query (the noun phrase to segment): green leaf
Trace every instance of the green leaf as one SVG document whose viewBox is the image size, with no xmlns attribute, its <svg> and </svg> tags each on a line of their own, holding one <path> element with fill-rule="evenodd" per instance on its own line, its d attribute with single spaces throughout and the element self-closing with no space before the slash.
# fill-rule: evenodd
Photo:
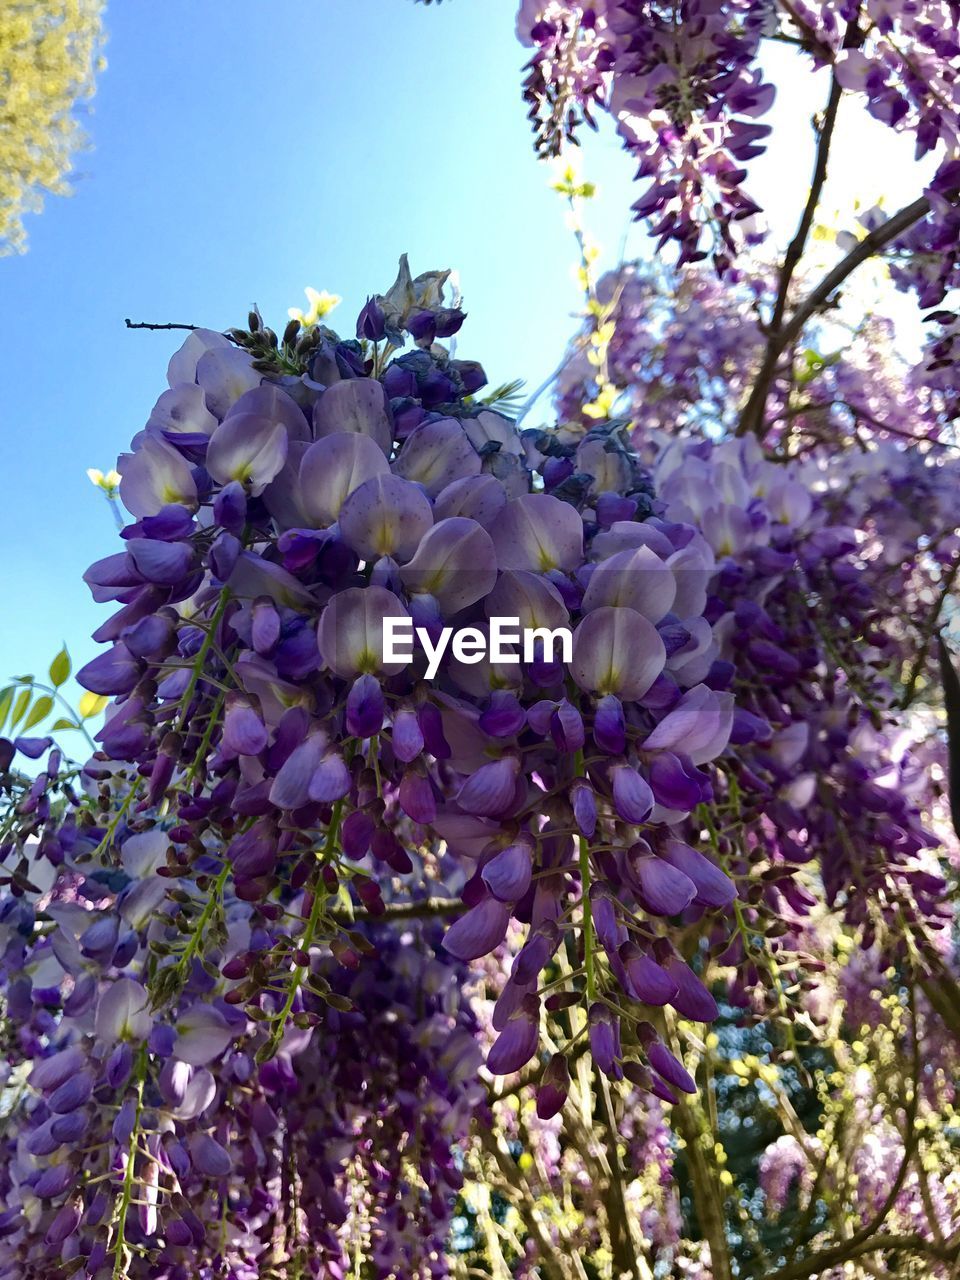
<svg viewBox="0 0 960 1280">
<path fill-rule="evenodd" d="M 9 686 L 0 693 L 0 730 L 2 730 L 15 694 L 15 690 L 13 686 Z"/>
<path fill-rule="evenodd" d="M 81 697 L 78 706 L 80 718 L 87 719 L 94 717 L 102 711 L 109 701 L 108 696 L 85 692 Z"/>
<path fill-rule="evenodd" d="M 43 695 L 33 705 L 22 727 L 24 732 L 37 725 L 48 716 L 54 705 L 54 699 L 48 695 Z"/>
<path fill-rule="evenodd" d="M 960 836 L 960 682 L 951 652 L 941 635 L 937 635 L 941 677 L 947 721 L 949 787 L 948 791 L 953 827 Z"/>
<path fill-rule="evenodd" d="M 80 726 L 72 720 L 67 718 L 59 718 L 52 726 L 52 731 L 57 731 L 65 729 L 78 729 Z"/>
<path fill-rule="evenodd" d="M 50 679 L 55 688 L 62 686 L 71 675 L 72 666 L 70 658 L 65 645 L 52 661 L 49 670 Z"/>
<path fill-rule="evenodd" d="M 15 727 L 26 712 L 28 706 L 31 700 L 32 692 L 32 688 L 25 688 L 19 693 L 13 708 L 12 718 L 9 726 L 11 730 Z"/>
</svg>

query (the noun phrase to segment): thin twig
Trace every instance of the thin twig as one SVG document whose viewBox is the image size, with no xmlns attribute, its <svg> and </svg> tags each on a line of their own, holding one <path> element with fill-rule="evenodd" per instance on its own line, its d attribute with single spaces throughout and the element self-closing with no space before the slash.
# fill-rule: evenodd
<svg viewBox="0 0 960 1280">
<path fill-rule="evenodd" d="M 794 311 L 789 321 L 769 337 L 767 351 L 737 428 L 737 436 L 749 433 L 762 434 L 765 408 L 770 386 L 780 357 L 799 336 L 808 320 L 828 301 L 854 270 L 927 214 L 930 209 L 929 199 L 921 196 L 864 237 L 821 282 Z"/>
<path fill-rule="evenodd" d="M 834 72 L 831 82 L 830 93 L 819 132 L 814 169 L 809 195 L 795 236 L 788 246 L 781 269 L 778 293 L 770 323 L 771 337 L 777 333 L 781 327 L 793 274 L 802 256 L 827 176 L 828 158 L 839 107 L 843 91 Z M 855 28 L 856 23 L 850 23 L 847 29 Z"/>
<path fill-rule="evenodd" d="M 915 699 L 918 682 L 926 663 L 930 644 L 936 631 L 941 613 L 960 570 L 960 555 L 954 561 L 943 581 L 941 590 L 925 622 L 920 634 L 921 643 L 920 648 L 910 673 L 900 705 L 901 710 L 907 709 Z"/>
<path fill-rule="evenodd" d="M 348 925 L 360 920 L 380 921 L 404 919 L 417 919 L 450 917 L 462 914 L 467 910 L 466 904 L 459 900 L 441 898 L 428 898 L 420 901 L 386 906 L 385 910 L 378 913 L 356 911 L 352 915 L 341 911 L 332 911 L 327 913 L 336 923 Z"/>
<path fill-rule="evenodd" d="M 133 322 L 127 317 L 124 322 L 127 329 L 164 330 L 179 330 L 194 331 L 201 327 L 190 324 L 168 323 Z"/>
</svg>

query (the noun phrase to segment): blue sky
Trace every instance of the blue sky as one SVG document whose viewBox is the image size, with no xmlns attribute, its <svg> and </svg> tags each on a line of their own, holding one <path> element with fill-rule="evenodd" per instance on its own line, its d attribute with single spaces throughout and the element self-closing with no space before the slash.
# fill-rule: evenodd
<svg viewBox="0 0 960 1280">
<path fill-rule="evenodd" d="M 75 197 L 53 201 L 29 222 L 30 252 L 0 261 L 5 330 L 0 382 L 0 426 L 7 536 L 2 578 L 5 624 L 0 635 L 0 676 L 44 669 L 64 639 L 80 665 L 96 651 L 88 636 L 106 613 L 92 604 L 80 575 L 91 561 L 116 549 L 111 514 L 84 474 L 88 467 L 110 468 L 160 394 L 176 335 L 124 331 L 123 317 L 224 327 L 243 322 L 252 302 L 278 327 L 309 285 L 345 296 L 330 322 L 349 331 L 366 296 L 391 284 L 400 252 L 408 251 L 413 269 L 457 267 L 469 317 L 458 344 L 461 356 L 481 359 L 493 383 L 520 376 L 535 388 L 558 362 L 577 307 L 573 244 L 548 168 L 535 162 L 519 91 L 525 53 L 513 36 L 514 0 L 452 0 L 429 8 L 404 0 L 166 0 L 158 5 L 108 4 L 108 60 L 87 126 L 94 146 L 79 158 Z M 825 92 L 818 78 L 789 74 L 775 110 L 778 145 L 756 165 L 752 188 L 767 205 L 779 240 L 788 237 L 810 170 L 809 115 Z M 881 129 L 857 126 L 837 161 L 833 202 L 846 205 L 857 190 L 872 204 L 881 167 L 894 208 L 917 194 L 909 147 Z M 613 263 L 628 225 L 633 167 L 607 129 L 587 146 L 583 173 L 600 188 L 589 213 L 591 231 Z M 646 251 L 645 233 L 632 229 L 627 249 Z"/>
</svg>

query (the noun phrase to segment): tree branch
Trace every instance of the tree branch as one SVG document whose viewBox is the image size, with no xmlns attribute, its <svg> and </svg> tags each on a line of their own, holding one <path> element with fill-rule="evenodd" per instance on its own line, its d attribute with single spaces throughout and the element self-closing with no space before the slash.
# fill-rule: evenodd
<svg viewBox="0 0 960 1280">
<path fill-rule="evenodd" d="M 920 1082 L 920 1046 L 914 985 L 909 986 L 909 1005 L 911 1017 L 911 1085 L 909 1095 L 904 1102 L 905 1130 L 903 1137 L 904 1151 L 896 1174 L 882 1203 L 869 1221 L 848 1239 L 775 1272 L 766 1280 L 800 1280 L 808 1276 L 818 1275 L 853 1258 L 873 1252 L 908 1251 L 927 1253 L 946 1261 L 960 1259 L 960 1241 L 942 1247 L 919 1236 L 877 1235 L 903 1187 L 916 1147 L 916 1120 L 919 1104 Z"/>
<path fill-rule="evenodd" d="M 730 1257 L 721 1189 L 701 1144 L 701 1133 L 698 1121 L 698 1111 L 694 1102 L 685 1098 L 672 1110 L 672 1117 L 686 1144 L 687 1165 L 690 1173 L 695 1211 L 702 1235 L 710 1250 L 712 1280 L 732 1280 L 733 1274 Z"/>
<path fill-rule="evenodd" d="M 516 1162 L 504 1151 L 496 1134 L 481 1122 L 477 1126 L 481 1145 L 494 1160 L 499 1168 L 508 1189 L 519 1190 L 524 1196 L 530 1212 L 525 1218 L 536 1240 L 540 1253 L 538 1261 L 546 1280 L 569 1280 L 569 1272 L 564 1262 L 563 1253 L 555 1247 L 542 1222 L 536 1200 Z"/>
<path fill-rule="evenodd" d="M 917 686 L 927 660 L 930 644 L 937 630 L 937 625 L 945 603 L 952 590 L 960 568 L 960 555 L 954 561 L 942 583 L 941 590 L 920 632 L 920 647 L 911 670 L 900 705 L 901 710 L 908 709 L 916 695 Z"/>
<path fill-rule="evenodd" d="M 605 1197 L 613 1261 L 617 1276 L 622 1280 L 626 1276 L 632 1280 L 644 1280 L 652 1274 L 640 1261 L 634 1235 L 632 1217 L 628 1206 L 617 1140 L 617 1127 L 610 1087 L 606 1076 L 598 1073 L 599 1096 L 607 1135 L 607 1146 L 610 1178 Z"/>
<path fill-rule="evenodd" d="M 345 912 L 333 912 L 329 913 L 336 923 L 349 925 L 355 921 L 382 921 L 452 917 L 462 914 L 468 909 L 464 903 L 458 899 L 436 898 L 428 898 L 423 900 L 387 906 L 385 910 L 376 914 L 365 911 L 358 911 L 350 915 Z"/>
<path fill-rule="evenodd" d="M 765 409 L 770 387 L 780 356 L 797 338 L 812 315 L 825 305 L 854 270 L 927 214 L 930 209 L 929 199 L 921 196 L 864 237 L 821 282 L 795 310 L 788 323 L 770 334 L 764 360 L 740 419 L 736 435 L 751 433 L 762 435 Z"/>
<path fill-rule="evenodd" d="M 859 1240 L 855 1237 L 843 1243 L 821 1251 L 771 1274 L 766 1280 L 803 1280 L 807 1277 L 819 1276 L 847 1261 L 874 1252 L 911 1252 L 927 1255 L 947 1263 L 960 1261 L 960 1240 L 955 1240 L 941 1246 L 916 1234 L 900 1236 L 890 1234 L 875 1236 L 871 1239 Z"/>
<path fill-rule="evenodd" d="M 778 293 L 770 324 L 771 334 L 775 334 L 781 327 L 793 274 L 802 256 L 827 176 L 829 152 L 843 91 L 834 73 L 831 80 L 830 93 L 819 132 L 813 176 L 807 201 L 803 211 L 797 231 L 787 249 L 781 269 Z M 849 36 L 851 28 L 856 29 L 856 23 L 850 23 L 847 30 Z"/>
<path fill-rule="evenodd" d="M 201 326 L 188 324 L 168 323 L 133 322 L 127 317 L 124 322 L 127 329 L 164 330 L 179 330 L 194 331 Z"/>
</svg>

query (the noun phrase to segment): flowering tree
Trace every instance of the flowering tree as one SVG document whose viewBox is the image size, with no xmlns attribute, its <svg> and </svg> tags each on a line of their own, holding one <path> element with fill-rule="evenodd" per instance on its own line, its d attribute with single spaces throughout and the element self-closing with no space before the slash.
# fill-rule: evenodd
<svg viewBox="0 0 960 1280">
<path fill-rule="evenodd" d="M 87 570 L 94 599 L 117 606 L 95 634 L 105 650 L 78 673 L 85 700 L 43 732 L 71 670 L 61 653 L 45 685 L 24 677 L 0 695 L 4 791 L 1 924 L 6 1122 L 0 1176 L 0 1277 L 272 1277 L 570 1277 L 951 1276 L 960 1258 L 960 1170 L 953 1127 L 960 1010 L 954 951 L 957 857 L 948 791 L 960 703 L 948 632 L 959 553 L 951 290 L 957 282 L 956 10 L 595 5 L 523 3 L 519 32 L 536 47 L 526 82 L 541 151 L 608 109 L 653 184 L 634 208 L 677 261 L 624 265 L 596 280 L 582 231 L 585 315 L 556 376 L 556 416 L 539 428 L 449 344 L 466 317 L 443 272 L 410 273 L 367 301 L 347 339 L 327 326 L 324 294 L 276 334 L 254 310 L 244 329 L 191 331 L 168 365 L 167 388 L 116 468 L 126 520 L 118 548 Z M 772 94 L 756 61 L 765 39 L 785 39 L 832 73 L 811 191 L 792 243 L 778 259 L 742 186 Z M 939 156 L 934 183 L 899 215 L 869 211 L 816 279 L 806 255 L 844 92 Z M 903 363 L 891 325 L 838 303 L 855 268 L 880 254 L 933 315 L 934 338 L 916 363 Z M 84 761 L 73 763 L 52 735 L 87 728 L 107 705 Z M 533 643 L 489 656 L 502 618 L 515 619 Z M 390 627 L 421 637 L 408 661 L 385 641 Z M 576 213 L 589 191 L 569 173 L 559 185 Z"/>
<path fill-rule="evenodd" d="M 0 20 L 0 253 L 24 250 L 26 239 L 22 223 L 23 215 L 41 209 L 45 193 L 62 194 L 66 191 L 72 156 L 85 139 L 74 114 L 77 104 L 93 95 L 95 73 L 101 67 L 101 4 L 94 0 L 6 0 Z"/>
</svg>

